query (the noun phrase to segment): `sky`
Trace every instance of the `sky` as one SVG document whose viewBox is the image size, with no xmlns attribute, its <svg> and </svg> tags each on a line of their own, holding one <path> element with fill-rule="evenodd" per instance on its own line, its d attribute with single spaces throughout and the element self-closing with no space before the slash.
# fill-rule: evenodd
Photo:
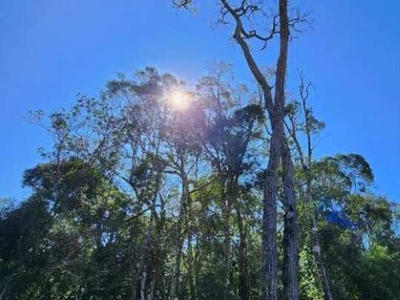
<svg viewBox="0 0 400 300">
<path fill-rule="evenodd" d="M 41 161 L 36 148 L 51 145 L 51 140 L 44 130 L 26 120 L 29 110 L 42 109 L 49 112 L 69 106 L 74 102 L 78 93 L 96 97 L 105 83 L 121 72 L 129 74 L 146 66 L 153 66 L 164 72 L 169 72 L 189 82 L 193 82 L 206 72 L 212 62 L 224 61 L 233 63 L 238 80 L 247 80 L 251 77 L 239 50 L 232 40 L 230 26 L 215 26 L 217 10 L 212 1 L 197 1 L 197 10 L 194 14 L 173 9 L 169 0 L 1 0 L 0 8 L 0 196 L 20 200 L 29 195 L 29 191 L 21 187 L 22 170 L 33 167 Z M 400 104 L 398 99 L 400 74 L 400 21 L 398 17 L 400 6 L 399 0 L 374 1 L 310 0 L 305 2 L 304 9 L 312 14 L 313 26 L 292 41 L 289 59 L 288 90 L 297 91 L 299 69 L 314 85 L 310 101 L 316 115 L 326 123 L 327 127 L 318 144 L 317 152 L 319 156 L 339 153 L 359 153 L 369 161 L 375 174 L 375 191 L 400 203 Z M 267 67 L 274 60 L 269 51 L 257 53 L 260 62 Z"/>
</svg>

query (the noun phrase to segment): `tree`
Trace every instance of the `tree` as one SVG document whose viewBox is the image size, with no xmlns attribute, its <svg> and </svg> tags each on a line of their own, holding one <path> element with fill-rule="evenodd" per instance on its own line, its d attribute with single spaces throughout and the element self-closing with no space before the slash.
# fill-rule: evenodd
<svg viewBox="0 0 400 300">
<path fill-rule="evenodd" d="M 59 165 L 51 164 L 43 164 L 26 171 L 24 177 L 24 184 L 33 189 L 33 195 L 18 208 L 9 212 L 1 219 L 2 235 L 1 257 L 4 262 L 2 269 L 3 279 L 6 284 L 3 288 L 4 299 L 25 299 L 34 298 L 61 299 L 62 295 L 86 300 L 87 295 L 112 295 L 116 288 L 122 289 L 114 275 L 125 268 L 118 259 L 127 261 L 127 251 L 121 231 L 123 222 L 127 219 L 129 199 L 121 193 L 97 170 L 77 159 L 72 159 Z M 121 248 L 115 249 L 117 240 Z"/>
<path fill-rule="evenodd" d="M 298 157 L 299 165 L 299 170 L 301 177 L 298 184 L 298 193 L 304 202 L 304 216 L 308 225 L 309 230 L 307 233 L 309 239 L 311 251 L 313 255 L 316 267 L 317 275 L 323 291 L 324 299 L 331 300 L 332 296 L 330 284 L 326 268 L 322 256 L 318 233 L 318 227 L 316 213 L 317 208 L 320 204 L 318 199 L 314 199 L 315 192 L 313 186 L 316 179 L 314 176 L 313 165 L 313 153 L 314 149 L 313 140 L 313 136 L 318 135 L 325 125 L 320 121 L 315 118 L 312 110 L 307 103 L 310 93 L 311 83 L 305 84 L 303 75 L 300 78 L 299 95 L 301 99 L 288 104 L 286 108 L 287 114 L 287 121 L 285 125 L 290 138 Z M 301 142 L 301 137 L 297 136 L 302 133 L 305 135 L 305 149 L 303 149 Z"/>
<path fill-rule="evenodd" d="M 277 198 L 278 170 L 281 160 L 284 171 L 283 181 L 284 185 L 285 228 L 283 241 L 284 245 L 284 282 L 286 299 L 298 299 L 298 236 L 296 200 L 294 186 L 294 168 L 290 150 L 286 142 L 284 123 L 285 113 L 285 95 L 288 51 L 289 47 L 290 29 L 295 30 L 297 24 L 305 21 L 305 16 L 297 13 L 295 17 L 291 18 L 288 11 L 288 0 L 278 0 L 278 6 L 272 18 L 272 26 L 266 35 L 261 34 L 256 27 L 255 19 L 261 18 L 262 24 L 269 20 L 263 6 L 264 1 L 242 1 L 236 5 L 227 0 L 220 0 L 221 12 L 220 23 L 227 23 L 227 15 L 234 21 L 234 31 L 233 38 L 242 50 L 245 61 L 253 76 L 262 90 L 264 103 L 271 125 L 272 134 L 269 146 L 269 158 L 266 172 L 264 192 L 263 249 L 263 280 L 264 284 L 263 299 L 277 299 L 277 286 L 278 286 L 276 233 L 277 213 Z M 279 53 L 276 60 L 275 83 L 273 89 L 268 79 L 261 70 L 248 44 L 253 40 L 263 43 L 262 49 L 266 48 L 267 44 L 277 36 L 279 40 Z M 188 7 L 192 1 L 174 2 L 181 7 Z M 246 28 L 249 22 L 251 30 Z"/>
<path fill-rule="evenodd" d="M 227 65 L 218 65 L 217 69 L 203 77 L 194 86 L 188 86 L 170 74 L 161 74 L 151 67 L 138 72 L 130 79 L 122 75 L 108 83 L 98 98 L 80 96 L 74 106 L 46 116 L 40 112 L 35 115 L 54 138 L 54 147 L 42 152 L 46 162 L 24 172 L 24 184 L 32 189 L 32 195 L 18 206 L 3 206 L 0 212 L 0 299 L 189 299 L 258 299 L 264 292 L 265 280 L 258 275 L 262 272 L 264 215 L 263 215 L 266 169 L 271 157 L 266 155 L 274 133 L 260 103 L 264 102 L 262 89 L 233 82 Z M 284 103 L 284 143 L 279 146 L 289 149 L 298 211 L 299 279 L 298 291 L 302 299 L 397 299 L 399 295 L 399 236 L 395 227 L 399 220 L 398 207 L 387 199 L 373 193 L 373 173 L 367 161 L 359 154 L 341 154 L 319 158 L 314 157 L 314 138 L 325 125 L 315 117 L 308 103 L 308 88 L 301 79 L 300 100 Z M 286 298 L 295 285 L 290 283 L 288 273 L 294 262 L 289 257 L 291 226 L 288 222 L 288 170 L 282 162 L 282 150 L 278 162 L 276 188 L 276 238 L 285 242 L 276 244 L 277 266 L 282 276 L 277 284 L 277 296 Z M 382 266 L 392 266 L 384 276 Z"/>
<path fill-rule="evenodd" d="M 206 142 L 204 146 L 205 155 L 217 177 L 220 188 L 220 203 L 224 225 L 225 267 L 226 276 L 225 283 L 228 296 L 224 298 L 232 297 L 234 293 L 232 286 L 233 279 L 232 260 L 232 212 L 236 214 L 239 237 L 238 259 L 239 267 L 239 295 L 241 299 L 249 299 L 250 292 L 249 287 L 247 253 L 247 240 L 240 198 L 246 189 L 241 182 L 245 176 L 249 176 L 254 171 L 255 159 L 250 155 L 256 151 L 255 146 L 262 140 L 263 136 L 261 127 L 265 121 L 262 109 L 258 103 L 258 98 L 243 86 L 237 91 L 226 81 L 227 74 L 226 65 L 221 65 L 215 73 L 202 79 L 198 87 L 206 107 L 205 112 L 207 116 Z M 241 104 L 240 100 L 246 104 Z"/>
</svg>

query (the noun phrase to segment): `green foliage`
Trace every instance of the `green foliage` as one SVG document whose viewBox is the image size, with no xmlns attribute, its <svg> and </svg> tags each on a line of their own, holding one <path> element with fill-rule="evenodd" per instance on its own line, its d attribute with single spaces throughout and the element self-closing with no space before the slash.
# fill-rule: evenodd
<svg viewBox="0 0 400 300">
<path fill-rule="evenodd" d="M 252 90 L 242 85 L 236 87 L 231 83 L 228 66 L 222 65 L 217 70 L 201 79 L 194 90 L 170 74 L 160 74 L 155 68 L 147 68 L 130 79 L 122 75 L 108 83 L 99 99 L 80 96 L 73 108 L 51 114 L 46 118 L 43 112 L 32 113 L 34 118 L 44 122 L 55 140 L 54 147 L 45 153 L 46 162 L 24 172 L 23 184 L 32 190 L 32 195 L 18 206 L 3 200 L 0 205 L 0 300 L 18 299 L 166 299 L 170 297 L 172 282 L 177 281 L 177 299 L 259 299 L 261 291 L 262 239 L 262 199 L 264 170 L 267 161 L 268 121 Z M 372 192 L 373 173 L 367 161 L 359 154 L 341 154 L 314 161 L 295 156 L 295 179 L 300 227 L 300 299 L 324 299 L 312 242 L 311 225 L 315 216 L 322 259 L 328 275 L 334 299 L 400 299 L 400 241 L 394 225 L 398 223 L 398 210 L 396 205 Z M 302 102 L 292 102 L 286 108 L 286 115 L 294 130 L 315 134 L 325 127 Z M 174 89 L 187 91 L 191 106 L 179 112 L 168 104 L 167 94 Z M 333 211 L 356 225 L 351 228 L 328 222 L 327 213 Z M 282 186 L 278 188 L 278 237 L 283 236 Z M 297 147 L 294 134 L 288 140 L 290 146 Z M 283 250 L 280 244 L 278 250 L 281 259 Z M 281 281 L 278 293 L 283 294 Z"/>
</svg>

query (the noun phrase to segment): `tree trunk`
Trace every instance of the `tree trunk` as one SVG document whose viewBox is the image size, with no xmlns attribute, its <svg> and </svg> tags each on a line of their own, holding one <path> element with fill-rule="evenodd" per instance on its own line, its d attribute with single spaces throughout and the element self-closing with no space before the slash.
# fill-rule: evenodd
<svg viewBox="0 0 400 300">
<path fill-rule="evenodd" d="M 186 211 L 187 201 L 189 194 L 189 183 L 187 178 L 183 175 L 182 182 L 182 192 L 179 211 L 178 222 L 176 231 L 177 235 L 174 252 L 175 252 L 175 260 L 172 277 L 170 291 L 169 300 L 176 300 L 177 289 L 180 269 L 181 253 L 183 245 L 182 227 Z"/>
<path fill-rule="evenodd" d="M 232 201 L 231 196 L 233 193 L 229 178 L 224 184 L 225 187 L 223 193 L 223 204 L 224 212 L 223 210 L 224 218 L 224 234 L 225 256 L 225 275 L 226 295 L 226 299 L 228 296 L 231 292 L 231 280 L 232 268 L 231 245 L 231 237 L 230 218 Z"/>
<path fill-rule="evenodd" d="M 273 129 L 270 145 L 269 158 L 266 174 L 264 191 L 263 220 L 263 234 L 262 257 L 263 261 L 262 280 L 262 300 L 277 300 L 277 288 L 278 284 L 277 263 L 277 210 L 276 197 L 277 191 L 278 169 L 280 163 L 281 153 L 281 144 L 277 128 L 280 124 L 275 120 L 271 120 Z M 283 131 L 283 124 L 281 124 L 282 128 Z"/>
<path fill-rule="evenodd" d="M 258 66 L 253 56 L 244 36 L 245 31 L 241 17 L 244 17 L 240 10 L 236 10 L 229 4 L 227 0 L 220 0 L 222 5 L 234 19 L 236 23 L 235 31 L 233 36 L 241 48 L 250 70 L 262 89 L 264 94 L 265 106 L 268 112 L 272 127 L 272 134 L 269 149 L 269 159 L 266 174 L 264 190 L 263 213 L 263 237 L 262 256 L 263 260 L 262 281 L 262 300 L 277 300 L 277 286 L 278 282 L 277 267 L 277 250 L 276 245 L 277 227 L 277 206 L 276 202 L 278 175 L 278 170 L 282 154 L 281 150 L 284 140 L 284 124 L 285 90 L 289 37 L 288 0 L 279 0 L 279 35 L 280 39 L 279 54 L 276 67 L 275 88 L 275 96 L 273 101 L 271 93 L 272 89 L 263 73 Z M 288 287 L 295 294 L 297 290 L 297 284 L 291 281 Z M 288 224 L 296 229 L 296 220 L 290 220 Z M 293 181 L 290 185 L 291 176 L 287 176 L 287 183 L 288 187 L 293 186 Z M 291 273 L 297 273 L 297 266 L 291 264 L 294 269 Z M 287 242 L 288 246 L 291 247 L 293 242 Z M 289 207 L 295 211 L 294 204 Z M 297 249 L 292 249 L 288 252 L 297 251 Z M 292 199 L 294 202 L 294 193 L 293 191 Z M 289 190 L 288 195 L 292 194 Z M 287 214 L 288 217 L 293 214 Z M 299 296 L 295 296 L 295 300 Z"/>
<path fill-rule="evenodd" d="M 145 240 L 145 245 L 143 249 L 143 253 L 141 266 L 140 287 L 140 300 L 146 300 L 146 287 L 148 272 L 148 258 L 151 246 L 151 237 L 153 229 L 153 224 L 154 218 L 153 211 L 150 218 L 149 225 L 149 226 L 146 233 Z"/>
<path fill-rule="evenodd" d="M 283 238 L 284 252 L 284 266 L 283 275 L 285 300 L 295 300 L 299 299 L 298 280 L 298 236 L 297 215 L 296 200 L 294 186 L 294 169 L 289 148 L 286 143 L 282 150 L 282 158 L 284 173 L 284 208 L 285 212 L 284 217 L 284 234 Z"/>
<path fill-rule="evenodd" d="M 157 214 L 156 207 L 157 197 L 159 193 L 161 177 L 158 175 L 156 181 L 154 193 L 152 200 L 151 207 L 151 213 L 148 228 L 145 235 L 145 246 L 144 244 L 140 271 L 141 272 L 140 279 L 139 290 L 140 300 L 146 300 L 147 296 L 146 291 L 149 272 L 151 272 L 151 276 L 155 271 L 151 263 L 152 257 L 150 257 L 154 247 L 153 243 L 154 227 L 158 224 L 154 224 L 157 222 Z M 155 284 L 155 282 L 152 282 L 152 277 L 149 283 Z M 134 299 L 137 297 L 135 292 L 133 295 Z"/>
<path fill-rule="evenodd" d="M 242 216 L 238 207 L 236 210 L 238 222 L 239 234 L 239 247 L 238 251 L 239 257 L 239 296 L 241 300 L 249 300 L 249 280 L 248 273 L 247 250 L 247 243 Z"/>
<path fill-rule="evenodd" d="M 158 238 L 160 235 L 160 228 L 162 228 L 163 224 L 164 223 L 161 224 L 156 224 L 156 227 L 154 240 L 150 249 L 150 255 L 149 264 L 148 277 L 149 277 L 148 281 L 147 296 L 146 300 L 151 300 L 154 298 L 155 288 L 160 269 L 160 259 L 161 261 L 159 250 L 160 247 Z M 157 219 L 156 218 L 156 223 L 157 223 Z"/>
<path fill-rule="evenodd" d="M 186 213 L 185 218 L 185 222 L 187 238 L 187 257 L 188 273 L 188 277 L 189 287 L 190 297 L 189 299 L 193 300 L 197 299 L 193 270 L 193 265 L 194 261 L 193 260 L 192 239 L 192 235 L 190 226 L 191 214 L 191 209 L 190 211 L 191 203 L 191 199 L 189 195 L 187 198 L 187 207 L 189 208 Z"/>
<path fill-rule="evenodd" d="M 149 284 L 147 295 L 147 299 L 145 300 L 152 300 L 154 297 L 155 287 L 157 278 L 156 269 L 157 268 L 152 268 L 152 272 L 151 277 Z"/>
<path fill-rule="evenodd" d="M 195 285 L 193 270 L 192 248 L 192 244 L 190 231 L 188 231 L 188 277 L 189 283 L 190 299 L 192 300 L 196 300 L 197 298 L 196 292 Z M 188 225 L 187 228 L 189 228 Z"/>
<path fill-rule="evenodd" d="M 311 166 L 311 151 L 309 151 L 308 166 L 303 163 L 303 169 L 305 170 L 307 178 L 306 189 L 304 197 L 306 202 L 313 204 L 312 210 L 310 226 L 310 237 L 313 256 L 315 263 L 318 278 L 321 285 L 324 297 L 325 300 L 333 300 L 331 292 L 330 284 L 328 274 L 325 268 L 325 264 L 324 264 L 319 241 L 318 226 L 316 216 L 316 212 L 314 206 L 312 196 L 312 175 L 310 170 Z"/>
<path fill-rule="evenodd" d="M 324 296 L 324 300 L 333 300 L 330 287 L 329 279 L 325 267 L 321 253 L 321 249 L 319 241 L 318 230 L 315 212 L 313 211 L 312 219 L 311 238 L 312 247 L 312 251 L 316 265 L 319 279 L 321 283 Z"/>
<path fill-rule="evenodd" d="M 282 128 L 278 127 L 281 147 L 282 162 L 284 173 L 283 179 L 284 195 L 284 235 L 283 239 L 284 251 L 284 268 L 283 273 L 284 291 L 285 299 L 290 300 L 296 300 L 299 298 L 298 283 L 298 242 L 297 213 L 295 192 L 294 185 L 294 171 L 292 159 L 289 147 L 288 147 L 283 126 L 285 115 L 284 111 L 285 107 L 285 90 L 287 67 L 289 40 L 289 34 L 288 0 L 279 0 L 279 25 L 280 47 L 277 65 L 275 89 L 275 108 L 278 115 L 277 117 L 282 123 Z"/>
<path fill-rule="evenodd" d="M 199 278 L 202 267 L 202 263 L 201 256 L 202 247 L 200 239 L 199 234 L 197 234 L 195 239 L 196 251 L 194 252 L 193 263 L 193 269 L 194 273 L 193 275 L 193 279 L 196 285 L 200 282 L 200 279 Z M 198 291 L 196 290 L 195 290 L 195 295 L 197 300 Z"/>
</svg>

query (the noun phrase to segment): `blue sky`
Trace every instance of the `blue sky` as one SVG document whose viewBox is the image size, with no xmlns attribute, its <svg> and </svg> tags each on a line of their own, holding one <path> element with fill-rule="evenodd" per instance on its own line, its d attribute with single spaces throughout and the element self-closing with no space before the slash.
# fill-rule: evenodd
<svg viewBox="0 0 400 300">
<path fill-rule="evenodd" d="M 240 52 L 229 37 L 230 28 L 214 28 L 216 12 L 214 5 L 201 6 L 195 15 L 173 10 L 169 0 L 34 0 L 1 0 L 0 5 L 0 102 L 0 197 L 14 197 L 20 200 L 29 193 L 21 189 L 21 175 L 24 169 L 34 166 L 39 160 L 36 149 L 50 144 L 49 138 L 43 130 L 27 122 L 24 118 L 30 109 L 43 109 L 49 111 L 71 105 L 79 92 L 95 96 L 106 81 L 120 72 L 130 73 L 136 69 L 151 65 L 191 81 L 204 74 L 210 61 L 233 61 L 238 78 L 245 80 L 250 77 Z M 395 0 L 377 1 L 311 0 L 305 5 L 314 20 L 314 28 L 298 37 L 292 44 L 289 62 L 289 89 L 296 90 L 299 68 L 314 83 L 312 104 L 318 117 L 328 124 L 318 147 L 319 155 L 354 152 L 364 155 L 371 164 L 376 176 L 376 190 L 380 193 L 400 202 L 400 106 L 398 97 L 400 74 L 400 21 L 398 17 L 400 2 Z M 262 64 L 268 65 L 271 61 L 268 52 L 259 54 Z"/>
</svg>

